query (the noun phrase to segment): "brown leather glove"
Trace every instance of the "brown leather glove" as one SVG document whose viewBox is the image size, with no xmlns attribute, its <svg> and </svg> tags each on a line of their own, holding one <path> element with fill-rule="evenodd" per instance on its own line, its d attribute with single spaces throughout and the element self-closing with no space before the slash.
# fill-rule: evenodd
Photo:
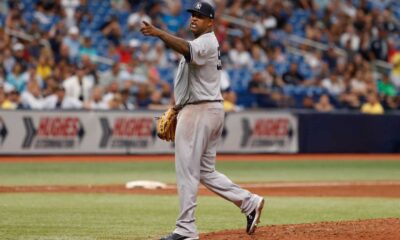
<svg viewBox="0 0 400 240">
<path fill-rule="evenodd" d="M 174 141 L 175 139 L 175 133 L 177 122 L 177 116 L 179 111 L 177 109 L 170 107 L 157 121 L 157 134 L 160 139 L 168 141 Z"/>
</svg>

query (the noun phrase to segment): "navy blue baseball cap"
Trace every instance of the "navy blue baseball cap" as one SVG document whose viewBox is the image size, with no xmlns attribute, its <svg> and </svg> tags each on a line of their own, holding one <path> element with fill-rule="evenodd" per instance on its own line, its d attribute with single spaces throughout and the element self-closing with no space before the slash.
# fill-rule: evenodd
<svg viewBox="0 0 400 240">
<path fill-rule="evenodd" d="M 207 17 L 214 19 L 215 15 L 215 11 L 213 6 L 206 2 L 199 1 L 199 2 L 194 3 L 194 5 L 189 9 L 186 10 L 191 13 L 195 12 Z"/>
</svg>

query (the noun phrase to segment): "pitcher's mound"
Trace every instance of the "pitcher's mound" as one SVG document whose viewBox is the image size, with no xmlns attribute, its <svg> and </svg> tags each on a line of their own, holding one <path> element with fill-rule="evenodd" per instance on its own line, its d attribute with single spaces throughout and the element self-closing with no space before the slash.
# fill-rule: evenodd
<svg viewBox="0 0 400 240">
<path fill-rule="evenodd" d="M 276 225 L 259 227 L 254 235 L 249 236 L 244 233 L 245 229 L 239 230 L 230 230 L 219 232 L 209 233 L 201 235 L 199 239 L 226 240 L 400 240 L 400 218 L 389 218 L 387 219 L 380 219 L 353 221 L 333 222 L 327 222 L 308 224 L 284 225 Z"/>
</svg>

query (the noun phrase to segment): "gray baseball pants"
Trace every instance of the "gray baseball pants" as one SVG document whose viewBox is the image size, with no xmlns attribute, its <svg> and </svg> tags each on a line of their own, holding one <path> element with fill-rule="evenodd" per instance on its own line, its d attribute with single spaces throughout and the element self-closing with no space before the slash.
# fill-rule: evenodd
<svg viewBox="0 0 400 240">
<path fill-rule="evenodd" d="M 187 105 L 179 112 L 175 141 L 175 156 L 176 178 L 180 204 L 180 214 L 176 222 L 176 228 L 174 232 L 184 236 L 193 237 L 198 237 L 198 232 L 195 223 L 194 217 L 199 184 L 201 183 L 213 192 L 237 205 L 244 214 L 248 215 L 254 210 L 260 197 L 241 188 L 224 175 L 216 171 L 215 166 L 217 144 L 220 138 L 223 129 L 224 119 L 224 115 L 223 104 L 216 102 L 211 102 L 194 105 Z"/>
</svg>

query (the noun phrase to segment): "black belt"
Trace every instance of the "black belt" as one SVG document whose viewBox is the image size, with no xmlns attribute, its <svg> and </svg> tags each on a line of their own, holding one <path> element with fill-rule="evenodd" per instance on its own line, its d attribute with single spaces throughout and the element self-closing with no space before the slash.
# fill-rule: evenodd
<svg viewBox="0 0 400 240">
<path fill-rule="evenodd" d="M 224 101 L 222 100 L 199 100 L 201 101 L 190 102 L 183 105 L 175 105 L 173 108 L 178 111 L 180 111 L 184 106 L 189 105 L 196 105 L 206 103 L 218 102 L 221 103 Z"/>
<path fill-rule="evenodd" d="M 221 103 L 224 101 L 222 100 L 201 100 L 199 101 L 191 102 L 184 104 L 187 105 L 196 105 L 206 103 L 218 102 Z"/>
</svg>

